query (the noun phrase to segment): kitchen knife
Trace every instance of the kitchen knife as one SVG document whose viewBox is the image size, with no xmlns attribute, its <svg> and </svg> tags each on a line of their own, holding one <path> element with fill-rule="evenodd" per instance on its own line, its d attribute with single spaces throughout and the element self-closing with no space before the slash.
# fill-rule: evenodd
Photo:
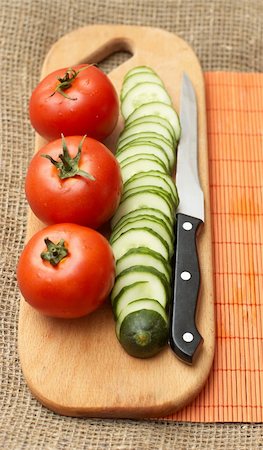
<svg viewBox="0 0 263 450">
<path fill-rule="evenodd" d="M 197 119 L 197 108 L 195 91 L 189 78 L 184 72 L 183 76 L 180 103 L 181 138 L 178 148 L 176 175 L 176 184 L 180 201 L 176 214 L 176 247 L 174 259 L 174 290 L 170 313 L 169 344 L 177 356 L 186 363 L 192 364 L 194 356 L 203 339 L 196 327 L 195 318 L 200 282 L 200 273 L 196 242 L 197 230 L 204 221 L 204 196 L 200 185 L 198 171 L 198 142 Z"/>
</svg>

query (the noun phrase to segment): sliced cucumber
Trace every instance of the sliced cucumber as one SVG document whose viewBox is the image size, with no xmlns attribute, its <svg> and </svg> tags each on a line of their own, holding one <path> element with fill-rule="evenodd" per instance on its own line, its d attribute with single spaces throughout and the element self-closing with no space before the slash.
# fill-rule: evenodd
<svg viewBox="0 0 263 450">
<path fill-rule="evenodd" d="M 123 229 L 124 226 L 128 223 L 132 224 L 134 222 L 139 222 L 145 219 L 147 220 L 151 220 L 156 221 L 164 227 L 171 238 L 173 240 L 174 233 L 173 232 L 173 227 L 170 222 L 163 214 L 158 215 L 154 214 L 152 214 L 149 209 L 149 211 L 141 214 L 139 209 L 137 214 L 132 214 L 137 211 L 133 211 L 124 216 L 115 226 L 112 231 L 111 238 L 112 238 Z M 152 210 L 155 211 L 157 210 Z"/>
<path fill-rule="evenodd" d="M 148 215 L 152 217 L 156 217 L 164 221 L 169 228 L 170 232 L 173 232 L 173 223 L 170 217 L 166 215 L 158 209 L 146 207 L 141 207 L 143 208 L 136 209 L 131 211 L 122 217 L 117 222 L 114 227 L 112 225 L 112 229 L 114 230 L 118 227 L 121 227 L 123 223 L 130 219 L 144 217 Z"/>
<path fill-rule="evenodd" d="M 177 208 L 179 201 L 176 186 L 173 180 L 169 175 L 154 171 L 150 172 L 141 172 L 135 175 L 127 181 L 124 185 L 123 189 L 123 193 L 125 193 L 129 190 L 136 187 L 148 186 L 152 186 L 159 187 L 170 193 L 174 201 L 176 208 Z"/>
<path fill-rule="evenodd" d="M 169 259 L 169 248 L 166 242 L 156 233 L 150 229 L 146 228 L 138 229 L 131 229 L 120 235 L 117 239 L 110 242 L 116 262 L 130 249 L 145 246 L 154 251 L 158 253 L 162 256 L 168 261 Z"/>
<path fill-rule="evenodd" d="M 156 74 L 156 73 L 153 69 L 148 66 L 142 65 L 144 66 L 138 66 L 134 67 L 127 72 L 124 77 L 124 82 L 125 82 L 127 78 L 135 74 L 140 73 L 152 73 Z"/>
<path fill-rule="evenodd" d="M 145 228 L 151 229 L 159 235 L 163 239 L 167 242 L 169 248 L 169 252 L 170 258 L 173 254 L 174 248 L 174 240 L 167 227 L 164 222 L 159 219 L 155 218 L 151 218 L 147 217 L 147 218 L 128 220 L 122 227 L 117 229 L 111 236 L 111 242 L 117 239 L 124 233 L 129 230 L 134 229 L 138 229 Z"/>
<path fill-rule="evenodd" d="M 121 143 L 117 146 L 116 155 L 125 147 L 132 144 L 151 143 L 155 144 L 162 148 L 165 151 L 170 162 L 170 172 L 172 172 L 174 168 L 176 156 L 174 146 L 161 135 L 157 133 L 146 132 L 144 133 L 138 133 L 134 135 L 129 136 L 121 141 Z"/>
<path fill-rule="evenodd" d="M 117 275 L 126 269 L 137 265 L 150 266 L 156 268 L 160 272 L 166 277 L 167 282 L 171 282 L 171 268 L 167 261 L 159 254 L 150 249 L 146 247 L 140 247 L 135 249 L 131 249 L 126 253 L 117 261 L 116 266 L 116 273 Z"/>
<path fill-rule="evenodd" d="M 118 147 L 119 147 L 123 140 L 128 137 L 139 133 L 143 133 L 147 132 L 156 133 L 160 135 L 166 139 L 173 147 L 174 145 L 173 136 L 170 132 L 167 127 L 166 127 L 160 123 L 153 122 L 144 120 L 146 121 L 139 123 L 135 124 L 131 123 L 130 126 L 125 127 L 121 134 L 120 135 L 118 142 Z"/>
<path fill-rule="evenodd" d="M 131 89 L 129 91 L 123 99 L 121 104 L 121 108 L 122 114 L 125 120 L 140 106 L 147 103 L 154 102 L 161 102 L 168 105 L 171 105 L 171 99 L 165 88 L 160 85 L 156 83 L 145 82 L 137 85 Z"/>
<path fill-rule="evenodd" d="M 152 206 L 156 209 L 160 211 L 166 216 L 168 216 L 171 223 L 174 223 L 174 212 L 171 208 L 169 203 L 165 197 L 161 193 L 159 194 L 155 192 L 146 192 L 142 191 L 131 195 L 126 198 L 125 201 L 121 202 L 116 212 L 111 221 L 112 227 L 125 215 L 132 211 L 142 208 L 148 208 Z"/>
<path fill-rule="evenodd" d="M 134 283 L 139 282 L 147 282 L 149 291 L 151 295 L 155 295 L 155 299 L 165 308 L 170 298 L 171 290 L 170 286 L 167 281 L 163 274 L 156 269 L 152 267 L 146 266 L 134 266 L 123 271 L 116 277 L 115 284 L 112 290 L 111 295 L 111 300 L 114 305 L 115 300 L 119 293 L 121 293 L 122 289 Z"/>
<path fill-rule="evenodd" d="M 129 161 L 124 164 L 124 161 L 122 162 L 121 171 L 123 183 L 127 182 L 133 175 L 140 173 L 143 169 L 145 172 L 152 171 L 159 171 L 167 174 L 167 170 L 164 164 L 155 156 L 151 155 L 147 155 L 143 158 L 137 157 L 131 161 Z"/>
<path fill-rule="evenodd" d="M 164 163 L 167 170 L 168 172 L 170 169 L 170 162 L 166 153 L 161 147 L 155 144 L 147 143 L 142 143 L 140 144 L 129 144 L 121 149 L 120 151 L 116 153 L 116 157 L 119 163 L 120 163 L 125 159 L 128 157 L 138 155 L 144 154 L 148 154 L 156 156 Z"/>
<path fill-rule="evenodd" d="M 174 250 L 174 233 L 175 211 L 178 205 L 178 194 L 172 178 L 176 157 L 176 149 L 181 132 L 179 119 L 171 104 L 171 99 L 162 81 L 151 68 L 142 66 L 131 69 L 125 76 L 121 92 L 121 109 L 125 122 L 124 127 L 117 144 L 116 157 L 120 165 L 123 181 L 123 192 L 120 204 L 111 222 L 112 230 L 110 240 L 116 263 L 116 279 L 111 295 L 112 305 L 116 321 L 116 333 L 124 349 L 132 356 L 143 358 L 153 356 L 167 343 L 168 321 L 165 308 L 169 305 L 171 293 L 171 260 Z"/>
<path fill-rule="evenodd" d="M 140 117 L 128 124 L 126 122 L 125 126 L 125 130 L 132 126 L 147 122 L 155 123 L 160 124 L 169 130 L 170 133 L 173 139 L 173 142 L 175 146 L 177 142 L 174 129 L 171 124 L 168 120 L 160 116 L 158 116 L 148 115 L 150 116 Z"/>
<path fill-rule="evenodd" d="M 154 356 L 156 354 L 166 345 L 168 337 L 168 322 L 166 313 L 159 303 L 153 300 L 143 299 L 128 304 L 128 305 L 121 313 L 116 324 L 116 334 L 121 344 L 128 354 L 135 357 L 142 358 L 146 358 Z"/>
<path fill-rule="evenodd" d="M 164 188 L 153 186 L 149 186 L 145 185 L 143 186 L 139 186 L 129 189 L 128 189 L 123 193 L 122 197 L 122 201 L 125 201 L 126 198 L 131 195 L 141 192 L 154 192 L 158 195 L 163 195 L 169 203 L 171 208 L 175 213 L 175 204 L 173 198 L 170 193 L 163 189 Z"/>
<path fill-rule="evenodd" d="M 143 190 L 144 191 L 155 191 L 162 194 L 166 196 L 171 205 L 172 209 L 173 208 L 177 205 L 177 201 L 171 193 L 167 185 L 165 186 L 158 186 L 151 184 L 145 184 L 134 186 L 128 184 L 125 186 L 125 190 L 123 190 L 122 199 L 123 200 L 129 195 Z M 142 174 L 140 172 L 138 175 Z"/>
<path fill-rule="evenodd" d="M 157 74 L 151 71 L 147 71 L 143 70 L 145 71 L 141 71 L 134 73 L 131 74 L 127 77 L 126 77 L 123 83 L 120 95 L 121 102 L 125 96 L 130 89 L 134 87 L 138 84 L 144 82 L 153 82 L 159 84 L 163 86 L 163 82 L 162 81 L 158 76 Z"/>
<path fill-rule="evenodd" d="M 155 295 L 149 286 L 149 281 L 137 281 L 133 283 L 126 286 L 122 288 L 120 293 L 115 297 L 111 299 L 112 307 L 115 318 L 117 319 L 123 307 L 122 305 L 126 306 L 133 301 L 141 299 L 147 296 L 150 298 L 155 299 Z M 117 307 L 118 304 L 118 309 Z"/>
<path fill-rule="evenodd" d="M 171 105 L 164 102 L 156 101 L 151 102 L 143 104 L 134 111 L 127 119 L 124 126 L 130 125 L 129 124 L 140 117 L 145 117 L 149 115 L 160 116 L 164 118 L 170 122 L 174 130 L 177 141 L 179 141 L 181 133 L 181 128 L 179 118 L 176 112 Z"/>
<path fill-rule="evenodd" d="M 121 169 L 128 164 L 133 162 L 140 161 L 145 161 L 146 159 L 150 160 L 155 161 L 162 165 L 164 170 L 167 172 L 167 169 L 165 165 L 161 159 L 156 155 L 148 153 L 145 153 L 145 154 L 141 152 L 141 153 L 129 156 L 128 156 L 121 161 L 119 161 L 119 162 Z"/>
</svg>

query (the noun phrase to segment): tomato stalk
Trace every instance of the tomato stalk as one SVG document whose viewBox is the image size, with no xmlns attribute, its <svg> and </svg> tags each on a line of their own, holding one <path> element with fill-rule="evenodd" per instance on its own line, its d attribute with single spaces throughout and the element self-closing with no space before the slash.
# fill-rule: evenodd
<svg viewBox="0 0 263 450">
<path fill-rule="evenodd" d="M 58 77 L 59 84 L 57 86 L 55 90 L 50 96 L 51 98 L 57 92 L 67 98 L 71 100 L 77 100 L 77 97 L 73 98 L 68 96 L 64 91 L 71 87 L 72 83 L 80 72 L 81 71 L 91 66 L 89 65 L 79 69 L 78 71 L 72 68 L 68 68 L 63 77 Z"/>
<path fill-rule="evenodd" d="M 78 150 L 76 156 L 72 158 L 70 157 L 69 153 L 64 136 L 62 135 L 62 142 L 63 154 L 60 154 L 59 157 L 62 161 L 57 161 L 53 159 L 50 155 L 46 154 L 40 155 L 50 160 L 53 165 L 58 169 L 58 176 L 62 179 L 70 178 L 76 176 L 76 175 L 85 177 L 95 182 L 95 177 L 88 173 L 80 169 L 78 165 L 81 156 L 82 146 L 86 136 L 83 137 L 78 147 Z"/>
<path fill-rule="evenodd" d="M 56 244 L 52 242 L 49 238 L 45 238 L 44 241 L 47 247 L 47 251 L 43 251 L 41 254 L 41 258 L 44 260 L 49 261 L 52 266 L 56 266 L 60 261 L 68 255 L 68 251 L 66 247 L 65 248 L 65 243 L 63 239 L 62 239 Z"/>
</svg>

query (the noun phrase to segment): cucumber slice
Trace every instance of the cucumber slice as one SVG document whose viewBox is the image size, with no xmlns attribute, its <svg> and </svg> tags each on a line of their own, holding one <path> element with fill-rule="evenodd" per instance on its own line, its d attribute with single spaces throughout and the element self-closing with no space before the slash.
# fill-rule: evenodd
<svg viewBox="0 0 263 450">
<path fill-rule="evenodd" d="M 134 135 L 128 136 L 127 138 L 123 139 L 121 143 L 117 146 L 116 155 L 125 147 L 129 144 L 135 144 L 137 145 L 143 143 L 152 143 L 157 145 L 161 147 L 165 151 L 170 162 L 170 172 L 172 172 L 174 168 L 176 155 L 175 151 L 174 146 L 161 135 L 156 133 L 145 132 L 147 133 L 138 133 Z"/>
<path fill-rule="evenodd" d="M 149 132 L 153 133 L 157 133 L 164 137 L 173 147 L 174 145 L 173 137 L 170 132 L 167 127 L 166 127 L 160 123 L 156 123 L 153 121 L 146 121 L 139 123 L 135 124 L 131 123 L 130 126 L 125 127 L 123 131 L 121 133 L 118 142 L 118 147 L 119 147 L 123 140 L 129 136 L 140 133 Z"/>
<path fill-rule="evenodd" d="M 123 310 L 118 319 L 116 325 L 116 334 L 118 339 L 126 352 L 132 356 L 140 358 L 147 358 L 155 355 L 166 345 L 168 338 L 168 322 L 166 313 L 162 307 L 155 300 L 143 299 L 131 303 Z"/>
<path fill-rule="evenodd" d="M 160 116 L 164 118 L 170 122 L 174 130 L 177 141 L 179 141 L 181 133 L 181 128 L 179 118 L 176 112 L 171 105 L 167 104 L 164 102 L 157 101 L 153 101 L 153 102 L 142 105 L 135 110 L 127 119 L 125 124 L 126 126 L 132 122 L 136 119 L 140 117 L 145 117 L 149 115 Z"/>
<path fill-rule="evenodd" d="M 149 212 L 147 212 L 143 214 L 134 214 L 133 215 L 134 211 L 129 214 L 125 215 L 116 225 L 112 231 L 111 238 L 113 238 L 119 231 L 123 229 L 123 228 L 127 223 L 131 224 L 135 222 L 136 223 L 140 222 L 142 220 L 149 220 L 156 221 L 164 227 L 172 240 L 174 240 L 174 235 L 173 228 L 169 221 L 167 221 L 167 218 L 162 215 L 159 216 L 159 217 Z"/>
<path fill-rule="evenodd" d="M 158 172 L 153 171 L 151 172 L 141 172 L 135 175 L 126 182 L 123 187 L 123 193 L 125 193 L 129 190 L 136 187 L 143 186 L 152 186 L 159 187 L 163 189 L 172 196 L 176 208 L 178 207 L 179 201 L 177 189 L 175 184 L 173 180 L 169 175 Z"/>
<path fill-rule="evenodd" d="M 131 249 L 118 260 L 116 264 L 116 273 L 117 275 L 126 269 L 138 265 L 154 267 L 166 277 L 167 282 L 171 282 L 171 268 L 167 261 L 159 254 L 145 247 L 140 247 L 135 249 Z"/>
<path fill-rule="evenodd" d="M 161 147 L 155 144 L 147 143 L 139 144 L 129 144 L 125 147 L 122 148 L 121 151 L 117 152 L 115 156 L 119 162 L 120 163 L 125 159 L 128 157 L 143 154 L 148 154 L 156 156 L 164 163 L 167 170 L 168 172 L 170 169 L 170 162 L 166 153 Z"/>
<path fill-rule="evenodd" d="M 123 99 L 121 105 L 121 111 L 124 119 L 127 119 L 131 114 L 136 109 L 143 104 L 146 104 L 152 102 L 161 102 L 168 105 L 171 105 L 171 99 L 165 88 L 160 85 L 156 83 L 145 82 L 137 85 L 131 89 L 129 91 Z"/>
<path fill-rule="evenodd" d="M 157 298 L 158 294 L 162 296 L 162 292 L 158 292 L 158 288 L 155 292 L 153 288 L 148 281 L 144 282 L 137 282 L 129 285 L 123 288 L 115 298 L 112 307 L 115 319 L 118 320 L 123 310 L 125 310 L 129 304 L 135 301 L 142 300 L 146 298 L 151 300 L 156 301 L 160 304 Z M 163 307 L 164 309 L 167 307 Z"/>
<path fill-rule="evenodd" d="M 114 305 L 117 296 L 121 293 L 122 289 L 137 282 L 147 282 L 149 291 L 160 304 L 165 308 L 169 301 L 171 292 L 171 288 L 163 274 L 154 268 L 145 266 L 135 266 L 125 270 L 119 274 L 116 278 L 114 286 L 111 293 L 111 300 Z"/>
<path fill-rule="evenodd" d="M 145 172 L 152 171 L 159 171 L 162 173 L 166 173 L 167 175 L 167 170 L 162 161 L 152 155 L 147 155 L 143 158 L 139 158 L 137 155 L 136 159 L 128 162 L 126 160 L 126 164 L 122 163 L 123 164 L 124 164 L 121 168 L 122 179 L 124 183 L 130 179 L 133 175 L 140 173 L 143 169 Z"/>
<path fill-rule="evenodd" d="M 144 73 L 154 73 L 156 76 L 156 72 L 153 69 L 148 66 L 142 65 L 143 66 L 138 66 L 134 67 L 127 72 L 124 77 L 124 81 L 126 81 L 127 78 L 135 74 L 143 72 Z"/>
<path fill-rule="evenodd" d="M 134 155 L 133 155 L 123 159 L 124 160 L 120 161 L 119 162 L 121 169 L 128 164 L 133 162 L 140 161 L 145 161 L 146 159 L 158 162 L 160 164 L 164 167 L 163 168 L 166 172 L 167 174 L 167 169 L 165 165 L 161 159 L 156 155 L 147 153 L 146 154 L 142 153 Z"/>
<path fill-rule="evenodd" d="M 168 120 L 160 116 L 156 116 L 150 115 L 145 117 L 140 117 L 136 119 L 130 123 L 129 124 L 125 124 L 125 129 L 127 129 L 131 126 L 147 122 L 155 123 L 160 124 L 169 130 L 170 133 L 173 139 L 173 142 L 175 146 L 177 142 L 174 129 L 171 124 Z"/>
<path fill-rule="evenodd" d="M 157 209 L 148 207 L 141 207 L 143 208 L 136 209 L 131 211 L 122 217 L 118 221 L 112 229 L 114 230 L 118 227 L 121 227 L 123 223 L 124 223 L 129 219 L 144 217 L 148 215 L 152 217 L 156 217 L 164 221 L 169 228 L 170 231 L 173 232 L 173 224 L 170 217 L 164 214 L 164 213 Z"/>
<path fill-rule="evenodd" d="M 163 82 L 162 81 L 157 74 L 151 71 L 141 71 L 131 74 L 127 77 L 125 77 L 122 87 L 120 95 L 121 102 L 122 101 L 124 97 L 130 89 L 134 87 L 138 84 L 144 82 L 153 82 L 159 84 L 163 86 Z"/>
<path fill-rule="evenodd" d="M 177 202 L 174 198 L 169 189 L 169 186 L 157 186 L 153 184 L 147 184 L 143 183 L 140 185 L 138 181 L 138 185 L 133 187 L 128 184 L 126 186 L 125 190 L 123 190 L 122 199 L 123 200 L 129 195 L 136 192 L 143 191 L 156 191 L 158 194 L 159 192 L 164 195 L 165 195 L 168 200 L 170 203 L 172 208 L 174 209 L 177 204 Z M 140 175 L 141 171 L 140 173 L 137 175 Z"/>
<path fill-rule="evenodd" d="M 153 221 L 158 223 L 158 227 L 159 225 L 163 226 L 170 237 L 171 240 L 174 240 L 174 233 L 172 232 L 172 228 L 169 221 L 167 223 L 164 216 L 160 217 L 157 217 L 148 213 L 146 214 L 140 214 L 136 215 L 128 214 L 123 217 L 123 220 L 120 220 L 116 225 L 113 230 L 111 235 L 111 239 L 121 232 L 127 224 L 131 224 L 131 226 L 134 222 L 135 224 L 145 220 L 149 221 Z"/>
<path fill-rule="evenodd" d="M 120 228 L 119 228 L 112 233 L 110 240 L 110 242 L 114 242 L 117 239 L 124 233 L 129 230 L 133 229 L 140 229 L 144 228 L 147 229 L 151 229 L 167 242 L 169 249 L 169 254 L 171 258 L 174 250 L 174 241 L 173 237 L 170 233 L 164 222 L 160 221 L 160 219 L 152 218 L 146 217 L 148 218 L 135 219 L 128 221 Z"/>
<path fill-rule="evenodd" d="M 115 259 L 116 263 L 129 249 L 145 246 L 154 251 L 158 253 L 162 256 L 168 261 L 169 259 L 169 248 L 166 242 L 156 233 L 153 230 L 146 228 L 136 229 L 131 229 L 120 235 L 117 239 L 110 242 Z"/>
<path fill-rule="evenodd" d="M 174 223 L 174 212 L 171 208 L 169 203 L 165 197 L 161 193 L 151 192 L 152 191 L 146 192 L 143 191 L 129 196 L 122 202 L 120 204 L 117 210 L 112 219 L 111 224 L 113 228 L 119 220 L 125 215 L 130 212 L 142 208 L 149 208 L 153 207 L 161 212 L 166 216 L 168 216 L 171 223 Z"/>
<path fill-rule="evenodd" d="M 155 299 L 155 295 L 152 291 L 149 286 L 149 281 L 137 281 L 124 287 L 123 287 L 121 291 L 115 298 L 111 298 L 112 307 L 115 318 L 117 319 L 122 309 L 122 305 L 126 306 L 133 301 L 141 299 L 148 295 L 150 299 L 151 298 Z M 120 300 L 120 302 L 117 309 L 117 305 Z"/>
<path fill-rule="evenodd" d="M 155 130 L 154 132 L 146 131 L 147 132 L 143 132 L 132 134 L 121 140 L 121 142 L 118 141 L 116 148 L 116 152 L 118 152 L 123 147 L 133 141 L 142 140 L 147 143 L 149 142 L 150 138 L 160 139 L 162 143 L 163 142 L 164 142 L 172 148 L 174 153 L 175 153 L 174 147 L 172 143 L 159 133 L 158 134 Z M 123 131 L 125 130 L 124 128 Z"/>
<path fill-rule="evenodd" d="M 149 186 L 145 185 L 147 186 L 140 186 L 129 189 L 125 192 L 124 192 L 122 196 L 121 201 L 125 201 L 126 198 L 131 195 L 141 192 L 156 192 L 157 196 L 159 194 L 164 196 L 169 203 L 171 208 L 174 212 L 175 214 L 175 204 L 172 197 L 169 192 L 165 191 L 163 188 L 154 186 Z"/>
</svg>

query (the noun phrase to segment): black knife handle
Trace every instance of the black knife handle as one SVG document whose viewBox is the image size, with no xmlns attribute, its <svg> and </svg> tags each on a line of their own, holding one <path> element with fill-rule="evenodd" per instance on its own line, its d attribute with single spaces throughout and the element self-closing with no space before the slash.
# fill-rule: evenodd
<svg viewBox="0 0 263 450">
<path fill-rule="evenodd" d="M 172 349 L 179 358 L 192 365 L 194 355 L 197 349 L 203 340 L 196 327 L 195 322 L 195 318 L 200 282 L 200 274 L 198 257 L 196 243 L 196 236 L 198 228 L 203 222 L 199 219 L 179 213 L 178 212 L 176 226 L 176 244 L 175 261 L 174 284 L 174 295 L 172 301 L 170 313 L 170 330 L 169 343 Z"/>
</svg>

